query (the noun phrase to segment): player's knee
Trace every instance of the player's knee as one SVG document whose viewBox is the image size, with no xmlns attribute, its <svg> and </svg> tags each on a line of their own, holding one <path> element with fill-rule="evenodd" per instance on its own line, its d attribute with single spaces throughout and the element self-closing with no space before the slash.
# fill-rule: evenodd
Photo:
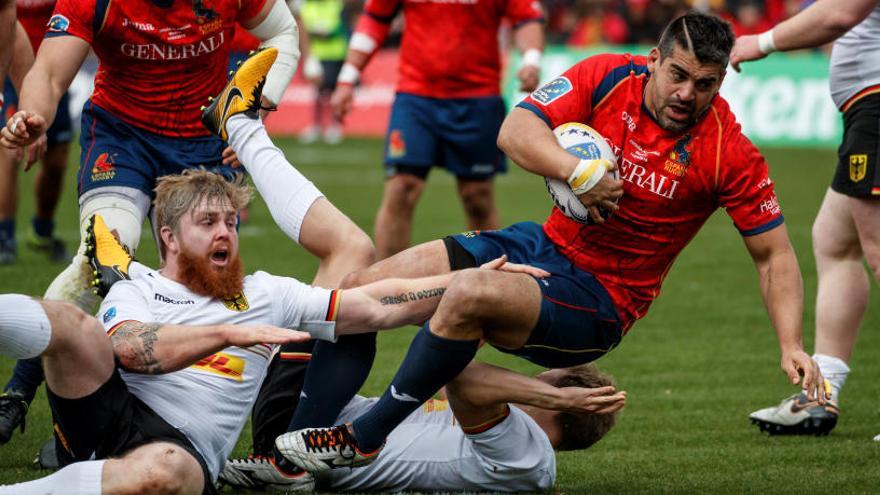
<svg viewBox="0 0 880 495">
<path fill-rule="evenodd" d="M 461 196 L 463 207 L 468 218 L 475 219 L 484 219 L 490 217 L 494 209 L 494 205 L 492 183 L 488 181 L 472 182 L 461 188 Z"/>
<path fill-rule="evenodd" d="M 848 259 L 860 259 L 863 254 L 859 245 L 858 238 L 854 236 L 845 238 L 840 236 L 829 235 L 828 232 L 820 222 L 816 222 L 813 226 L 812 231 L 812 241 L 814 254 L 817 259 L 843 260 Z"/>
<path fill-rule="evenodd" d="M 455 319 L 467 320 L 481 317 L 485 310 L 492 302 L 492 282 L 490 272 L 478 269 L 466 269 L 458 272 L 449 284 L 443 298 L 441 305 L 437 310 L 448 317 L 454 315 Z"/>
<path fill-rule="evenodd" d="M 406 174 L 398 174 L 388 179 L 385 186 L 384 201 L 391 207 L 400 210 L 409 210 L 414 209 L 417 202 L 424 187 L 425 180 L 415 176 Z"/>
<path fill-rule="evenodd" d="M 163 443 L 142 447 L 140 452 L 128 459 L 134 471 L 132 475 L 132 485 L 137 487 L 136 493 L 169 494 L 196 494 L 202 492 L 203 482 L 203 477 L 201 469 L 196 460 L 182 448 L 176 445 Z"/>
<path fill-rule="evenodd" d="M 366 267 L 375 261 L 376 252 L 372 239 L 361 229 L 352 223 L 345 233 L 345 242 L 344 253 L 345 257 L 361 267 Z"/>
</svg>

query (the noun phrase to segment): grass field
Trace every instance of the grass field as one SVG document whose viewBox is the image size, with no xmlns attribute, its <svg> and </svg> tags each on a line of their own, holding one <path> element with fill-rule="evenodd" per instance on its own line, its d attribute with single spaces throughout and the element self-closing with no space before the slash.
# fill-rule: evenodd
<svg viewBox="0 0 880 495">
<path fill-rule="evenodd" d="M 559 454 L 557 493 L 880 493 L 880 444 L 870 440 L 880 432 L 880 299 L 872 297 L 843 397 L 841 422 L 829 437 L 767 437 L 747 422 L 749 411 L 771 405 L 795 391 L 780 371 L 777 342 L 760 298 L 756 273 L 738 235 L 725 213 L 717 213 L 680 257 L 648 317 L 636 325 L 619 348 L 598 362 L 629 394 L 628 404 L 610 435 L 589 451 Z M 279 140 L 289 157 L 338 206 L 369 233 L 381 192 L 380 143 L 372 141 L 349 141 L 338 147 L 302 147 L 290 140 Z M 830 178 L 835 157 L 832 151 L 766 150 L 767 155 L 804 276 L 806 297 L 805 338 L 808 351 L 812 350 L 816 276 L 810 244 L 811 224 Z M 276 228 L 261 200 L 256 200 L 248 222 L 241 229 L 243 258 L 248 271 L 259 269 L 310 280 L 316 264 Z M 416 216 L 415 243 L 463 230 L 463 218 L 451 178 L 435 171 Z M 0 483 L 31 479 L 45 474 L 30 465 L 35 453 L 50 433 L 48 409 L 41 394 L 30 412 L 27 432 L 0 449 Z M 498 180 L 498 199 L 504 224 L 525 220 L 543 221 L 551 205 L 540 179 L 517 170 Z M 0 268 L 0 291 L 40 295 L 59 269 L 22 247 L 18 265 Z M 414 329 L 383 334 L 376 365 L 363 393 L 377 396 L 391 377 L 406 350 Z M 58 221 L 61 236 L 73 247 L 77 239 L 74 173 L 71 169 Z M 33 207 L 30 172 L 22 181 L 22 202 L 19 214 L 19 239 L 23 239 Z M 530 374 L 538 369 L 525 362 L 484 348 L 480 358 Z M 149 264 L 156 264 L 155 248 L 145 229 L 138 258 Z M 0 357 L 0 381 L 8 378 L 13 362 Z M 246 434 L 238 449 L 244 454 L 249 443 Z"/>
</svg>

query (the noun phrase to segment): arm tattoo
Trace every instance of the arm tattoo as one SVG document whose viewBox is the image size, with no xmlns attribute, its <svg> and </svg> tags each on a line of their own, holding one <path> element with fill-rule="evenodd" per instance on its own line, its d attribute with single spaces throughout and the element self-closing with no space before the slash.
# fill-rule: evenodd
<svg viewBox="0 0 880 495">
<path fill-rule="evenodd" d="M 143 323 L 131 320 L 120 325 L 110 338 L 113 346 L 115 356 L 123 369 L 130 371 L 147 374 L 160 374 L 164 371 L 154 353 L 154 344 L 159 338 L 157 331 L 162 326 L 158 323 Z"/>
<path fill-rule="evenodd" d="M 385 296 L 380 298 L 380 303 L 383 305 L 390 305 L 403 304 L 409 302 L 413 302 L 432 298 L 441 297 L 444 293 L 446 289 L 445 287 L 439 287 L 413 292 L 408 292 L 395 295 Z"/>
</svg>

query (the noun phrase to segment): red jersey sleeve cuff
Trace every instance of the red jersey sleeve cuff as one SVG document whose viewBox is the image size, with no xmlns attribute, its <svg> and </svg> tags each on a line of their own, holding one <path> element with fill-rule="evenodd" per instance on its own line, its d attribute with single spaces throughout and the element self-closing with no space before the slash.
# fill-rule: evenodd
<svg viewBox="0 0 880 495">
<path fill-rule="evenodd" d="M 784 223 L 784 219 L 783 215 L 779 215 L 779 216 L 773 219 L 766 223 L 754 228 L 746 230 L 740 229 L 740 232 L 743 237 L 747 237 L 757 235 L 771 230 L 783 224 Z"/>
</svg>

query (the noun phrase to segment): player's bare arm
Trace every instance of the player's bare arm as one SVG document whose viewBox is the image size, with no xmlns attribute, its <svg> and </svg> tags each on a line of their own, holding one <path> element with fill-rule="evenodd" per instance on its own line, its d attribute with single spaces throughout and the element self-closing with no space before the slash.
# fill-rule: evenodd
<svg viewBox="0 0 880 495">
<path fill-rule="evenodd" d="M 390 329 L 409 324 L 419 324 L 429 319 L 436 309 L 447 287 L 454 277 L 475 269 L 471 269 L 416 279 L 403 279 L 395 278 L 382 280 L 353 289 L 346 290 L 342 293 L 336 329 L 337 335 L 368 332 L 384 329 Z M 522 273 L 539 278 L 550 276 L 548 272 L 535 267 L 507 262 L 506 255 L 480 266 L 480 270 L 496 270 L 514 273 Z"/>
<path fill-rule="evenodd" d="M 54 119 L 58 102 L 68 88 L 89 51 L 89 44 L 82 39 L 72 36 L 59 36 L 46 39 L 42 44 L 33 66 L 24 79 L 19 101 L 19 110 L 9 120 L 0 133 L 0 145 L 12 149 L 19 148 L 34 143 L 48 128 Z"/>
<path fill-rule="evenodd" d="M 563 412 L 604 414 L 616 412 L 625 406 L 626 393 L 610 386 L 596 388 L 566 387 L 559 388 L 537 378 L 527 376 L 502 368 L 485 363 L 473 361 L 456 379 L 447 386 L 447 395 L 458 418 L 464 424 L 479 424 L 473 421 L 486 414 L 486 410 L 498 406 L 513 403 Z"/>
<path fill-rule="evenodd" d="M 24 77 L 34 64 L 35 58 L 33 48 L 23 26 L 20 22 L 16 22 L 15 31 L 15 41 L 13 55 L 11 62 L 9 66 L 8 77 L 16 91 L 20 94 Z"/>
<path fill-rule="evenodd" d="M 763 299 L 778 337 L 782 357 L 781 366 L 793 385 L 799 383 L 803 377 L 802 385 L 811 400 L 816 397 L 821 404 L 825 402 L 823 379 L 817 365 L 803 349 L 802 332 L 803 297 L 803 284 L 797 260 L 784 224 L 771 230 L 757 235 L 744 238 L 746 246 L 753 259 L 758 271 Z"/>
<path fill-rule="evenodd" d="M 568 182 L 580 161 L 560 147 L 552 131 L 545 122 L 530 111 L 520 108 L 514 108 L 504 121 L 498 136 L 498 146 L 510 158 L 524 169 L 538 175 Z M 617 211 L 617 202 L 623 194 L 623 181 L 614 179 L 607 173 L 594 187 L 580 197 L 581 201 L 591 209 L 594 219 L 600 223 L 604 220 L 595 207 L 601 206 L 611 211 Z"/>
<path fill-rule="evenodd" d="M 730 62 L 735 70 L 740 70 L 740 63 L 763 58 L 773 51 L 787 51 L 821 46 L 838 38 L 865 19 L 878 4 L 878 0 L 854 0 L 844 1 L 822 0 L 814 3 L 796 15 L 782 22 L 772 29 L 759 35 L 742 36 L 738 38 L 731 53 Z"/>
<path fill-rule="evenodd" d="M 520 68 L 517 73 L 517 77 L 520 82 L 519 91 L 531 92 L 536 89 L 540 78 L 540 67 L 541 55 L 544 45 L 544 40 L 543 23 L 537 22 L 526 22 L 519 26 L 514 33 L 514 40 L 517 47 L 523 55 L 523 60 Z"/>
<path fill-rule="evenodd" d="M 159 374 L 173 372 L 187 367 L 208 355 L 230 346 L 248 347 L 259 344 L 282 344 L 307 341 L 310 337 L 308 333 L 265 325 L 221 325 L 201 326 L 175 325 L 156 323 L 146 323 L 132 320 L 121 323 L 113 329 L 110 337 L 114 353 L 121 367 L 128 371 L 147 374 Z"/>
</svg>

